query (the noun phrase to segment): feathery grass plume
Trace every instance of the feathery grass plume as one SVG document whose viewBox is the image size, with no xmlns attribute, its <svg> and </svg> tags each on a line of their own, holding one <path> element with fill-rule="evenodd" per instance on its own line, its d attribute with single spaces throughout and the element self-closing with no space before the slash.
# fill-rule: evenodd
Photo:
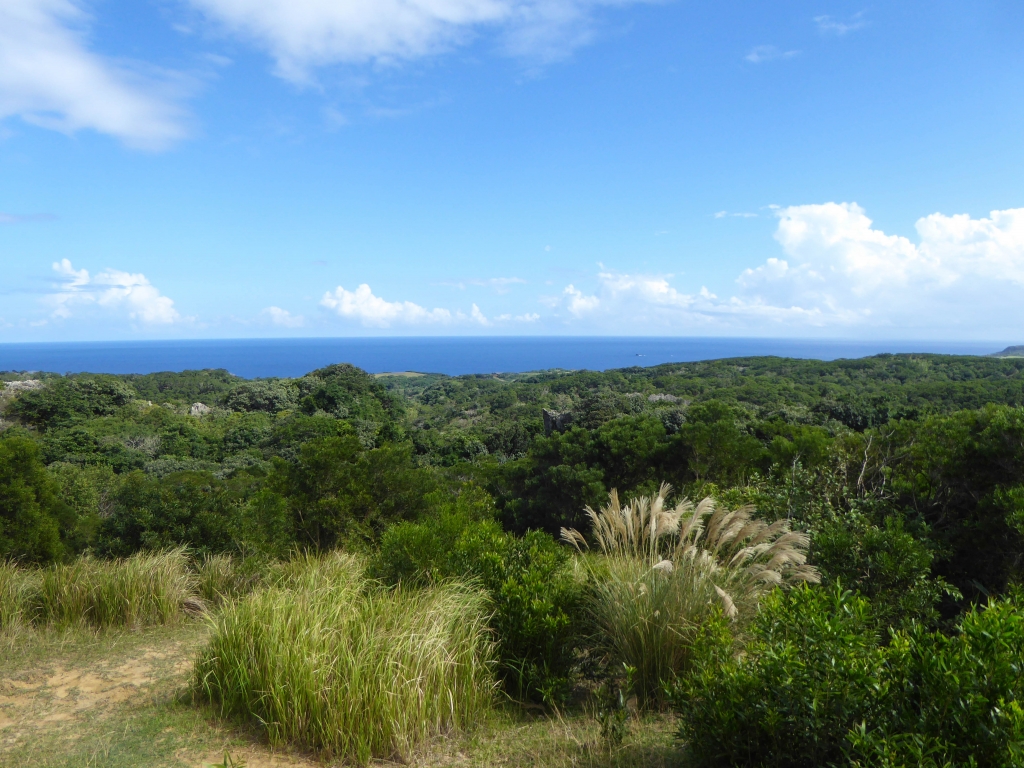
<svg viewBox="0 0 1024 768">
<path fill-rule="evenodd" d="M 335 554 L 320 558 L 304 554 L 285 567 L 275 584 L 228 606 L 213 622 L 213 637 L 196 662 L 193 685 L 197 698 L 212 702 L 223 715 L 240 717 L 260 724 L 274 745 L 287 742 L 317 751 L 324 756 L 366 763 L 373 757 L 405 756 L 420 739 L 467 725 L 490 704 L 494 684 L 490 669 L 491 643 L 487 633 L 485 596 L 455 583 L 420 589 L 386 589 L 364 577 L 361 563 L 351 555 Z"/>
<path fill-rule="evenodd" d="M 190 571 L 185 550 L 180 548 L 162 553 L 140 553 L 124 559 L 104 560 L 82 557 L 68 563 L 55 565 L 42 570 L 39 598 L 39 620 L 56 626 L 89 625 L 100 628 L 119 626 L 131 627 L 171 623 L 181 618 L 186 611 L 201 608 L 195 594 L 195 577 Z"/>
<path fill-rule="evenodd" d="M 718 508 L 711 497 L 696 504 L 685 498 L 673 508 L 666 506 L 671 487 L 663 483 L 655 497 L 640 496 L 624 506 L 613 489 L 608 504 L 599 511 L 586 507 L 592 524 L 592 541 L 603 557 L 587 559 L 594 581 L 592 610 L 609 656 L 636 669 L 636 693 L 647 703 L 659 698 L 662 682 L 686 671 L 693 655 L 693 645 L 706 626 L 719 615 L 727 617 L 739 632 L 754 614 L 761 595 L 777 586 L 800 581 L 818 582 L 817 570 L 805 564 L 809 537 L 790 531 L 787 520 L 770 523 L 753 518 L 750 506 L 734 510 Z M 579 531 L 562 529 L 562 538 L 582 552 L 592 547 Z"/>
</svg>

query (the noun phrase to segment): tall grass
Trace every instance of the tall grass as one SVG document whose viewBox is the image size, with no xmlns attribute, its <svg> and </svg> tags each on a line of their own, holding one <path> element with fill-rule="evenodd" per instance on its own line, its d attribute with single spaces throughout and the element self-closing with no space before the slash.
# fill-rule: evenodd
<svg viewBox="0 0 1024 768">
<path fill-rule="evenodd" d="M 40 580 L 37 571 L 20 568 L 10 562 L 0 561 L 0 632 L 6 633 L 11 632 L 32 621 L 34 611 L 38 603 Z"/>
<path fill-rule="evenodd" d="M 198 592 L 202 599 L 210 605 L 220 605 L 225 602 L 238 598 L 250 592 L 261 584 L 265 575 L 264 571 L 271 571 L 271 566 L 264 561 L 251 558 L 241 560 L 225 554 L 205 555 L 195 566 Z"/>
<path fill-rule="evenodd" d="M 19 625 L 40 624 L 59 627 L 90 626 L 99 628 L 140 626 L 175 622 L 188 611 L 199 611 L 202 606 L 195 593 L 195 577 L 190 570 L 184 549 L 154 554 L 144 553 L 120 560 L 102 560 L 86 557 L 40 569 L 22 569 L 10 564 L 0 564 L 0 628 L 7 632 Z"/>
<path fill-rule="evenodd" d="M 597 512 L 588 507 L 594 544 L 602 556 L 586 560 L 593 576 L 592 611 L 604 645 L 612 658 L 633 668 L 636 693 L 646 702 L 659 698 L 662 682 L 687 671 L 698 643 L 718 616 L 724 616 L 740 631 L 754 614 L 762 594 L 785 583 L 818 580 L 817 571 L 806 564 L 807 536 L 790 531 L 787 520 L 769 523 L 752 517 L 752 508 L 720 509 L 710 497 L 696 505 L 685 499 L 671 509 L 666 502 L 671 489 L 664 483 L 655 497 L 640 497 L 623 506 L 613 489 L 607 505 Z M 562 538 L 583 551 L 591 545 L 578 531 L 562 529 Z"/>
<path fill-rule="evenodd" d="M 360 562 L 349 556 L 337 554 L 319 559 L 308 555 L 295 560 L 280 573 L 277 584 L 228 606 L 215 620 L 214 636 L 196 661 L 194 687 L 199 697 L 215 704 L 222 713 L 255 721 L 265 729 L 272 744 L 289 742 L 314 750 L 330 758 L 343 758 L 365 763 L 373 757 L 405 756 L 416 743 L 431 734 L 466 726 L 489 704 L 493 686 L 488 660 L 492 648 L 486 630 L 485 598 L 480 593 L 452 584 L 417 590 L 385 589 L 364 579 Z"/>
</svg>

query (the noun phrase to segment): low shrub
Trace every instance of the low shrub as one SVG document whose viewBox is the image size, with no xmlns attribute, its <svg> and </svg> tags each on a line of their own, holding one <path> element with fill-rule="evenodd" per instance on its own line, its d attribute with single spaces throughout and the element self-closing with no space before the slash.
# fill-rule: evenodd
<svg viewBox="0 0 1024 768">
<path fill-rule="evenodd" d="M 568 552 L 544 532 L 531 532 L 520 538 L 504 532 L 489 516 L 490 508 L 482 492 L 470 490 L 423 522 L 398 524 L 385 531 L 370 571 L 387 583 L 431 583 L 453 578 L 469 579 L 487 590 L 493 612 L 489 621 L 495 636 L 500 674 L 507 693 L 515 698 L 555 703 L 565 700 L 571 690 L 577 649 L 583 640 L 582 609 L 583 585 L 574 572 Z"/>
<path fill-rule="evenodd" d="M 888 644 L 882 644 L 868 600 L 837 587 L 823 589 L 804 588 L 769 596 L 764 602 L 743 657 L 711 660 L 679 685 L 675 697 L 690 765 L 703 767 L 746 766 L 800 768 L 835 764 L 892 768 L 899 766 L 1018 766 L 1024 756 L 1024 680 L 1020 662 L 1024 655 L 1024 612 L 1011 602 L 995 602 L 966 614 L 951 637 L 916 626 L 892 634 Z"/>
<path fill-rule="evenodd" d="M 361 564 L 351 556 L 336 554 L 323 557 L 301 557 L 284 569 L 278 583 L 231 604 L 214 620 L 213 637 L 195 665 L 194 690 L 199 698 L 213 703 L 222 715 L 235 716 L 259 724 L 275 746 L 286 742 L 317 751 L 324 756 L 367 763 L 371 758 L 405 756 L 416 743 L 429 735 L 469 725 L 488 705 L 492 694 L 485 596 L 455 583 L 419 589 L 381 587 L 363 577 Z"/>
</svg>

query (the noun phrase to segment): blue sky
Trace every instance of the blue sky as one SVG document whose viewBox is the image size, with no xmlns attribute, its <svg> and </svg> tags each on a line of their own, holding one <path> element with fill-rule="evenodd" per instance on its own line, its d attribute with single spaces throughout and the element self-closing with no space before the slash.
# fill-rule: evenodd
<svg viewBox="0 0 1024 768">
<path fill-rule="evenodd" d="M 0 341 L 150 338 L 460 334 L 604 334 L 1024 340 L 1024 8 L 1020 2 L 651 2 L 617 0 L 0 0 Z"/>
</svg>

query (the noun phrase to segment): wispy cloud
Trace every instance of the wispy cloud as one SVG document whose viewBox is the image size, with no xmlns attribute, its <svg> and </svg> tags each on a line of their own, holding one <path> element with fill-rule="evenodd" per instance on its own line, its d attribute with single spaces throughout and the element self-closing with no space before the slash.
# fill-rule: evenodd
<svg viewBox="0 0 1024 768">
<path fill-rule="evenodd" d="M 29 124 L 68 133 L 88 128 L 117 138 L 131 146 L 150 150 L 162 149 L 186 136 L 185 115 L 179 104 L 187 82 L 180 74 L 161 70 L 139 63 L 105 58 L 89 50 L 85 30 L 91 18 L 74 0 L 5 0 L 0 3 L 0 119 L 17 116 Z"/>
<path fill-rule="evenodd" d="M 719 211 L 714 214 L 714 218 L 719 219 L 728 217 L 743 218 L 757 218 L 759 214 L 750 212 L 730 212 L 722 210 L 724 211 Z"/>
<path fill-rule="evenodd" d="M 465 44 L 487 31 L 499 35 L 498 49 L 507 55 L 542 63 L 559 60 L 594 39 L 599 12 L 604 8 L 652 0 L 452 0 L 408 2 L 404 0 L 188 0 L 195 7 L 226 30 L 249 39 L 268 52 L 275 61 L 275 73 L 300 85 L 312 82 L 315 68 L 336 64 L 358 64 L 373 63 L 386 65 L 442 54 Z"/>
<path fill-rule="evenodd" d="M 813 17 L 820 33 L 827 35 L 843 36 L 851 32 L 860 30 L 867 26 L 868 22 L 864 17 L 864 12 L 861 11 L 844 21 L 837 20 L 834 16 L 824 15 Z"/>
<path fill-rule="evenodd" d="M 744 58 L 747 61 L 754 64 L 758 64 L 781 59 L 789 59 L 798 56 L 801 51 L 795 50 L 784 50 L 772 45 L 762 45 L 754 47 Z"/>
</svg>

